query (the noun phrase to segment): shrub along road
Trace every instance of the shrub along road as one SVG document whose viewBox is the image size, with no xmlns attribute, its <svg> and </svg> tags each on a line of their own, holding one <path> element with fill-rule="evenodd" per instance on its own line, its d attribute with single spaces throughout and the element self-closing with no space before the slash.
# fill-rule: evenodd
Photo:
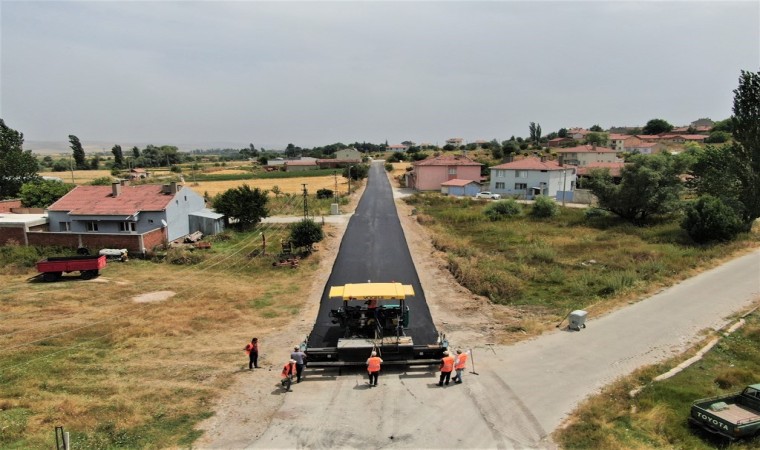
<svg viewBox="0 0 760 450">
<path fill-rule="evenodd" d="M 437 388 L 437 369 L 383 369 L 378 388 L 369 389 L 362 369 L 337 377 L 337 371 L 307 370 L 307 378 L 286 395 L 264 433 L 239 434 L 239 428 L 249 426 L 247 420 L 265 413 L 253 402 L 247 406 L 247 417 L 239 423 L 228 423 L 216 430 L 216 437 L 201 444 L 209 447 L 264 448 L 404 447 L 435 448 L 554 448 L 548 436 L 575 407 L 579 402 L 619 376 L 626 375 L 638 367 L 666 359 L 683 351 L 699 339 L 702 329 L 723 327 L 731 313 L 747 307 L 760 298 L 760 252 L 756 251 L 663 291 L 645 300 L 599 318 L 589 317 L 587 328 L 579 332 L 558 331 L 512 346 L 487 346 L 471 329 L 462 342 L 452 341 L 455 346 L 472 345 L 475 349 L 475 375 L 470 365 L 463 384 Z M 445 315 L 449 327 L 458 323 L 466 328 L 469 316 L 446 311 L 470 300 L 463 292 L 452 298 L 434 296 L 430 292 L 457 292 L 439 286 L 450 282 L 443 270 L 420 269 L 429 254 L 419 253 L 413 256 L 435 322 Z M 410 239 L 408 220 L 403 222 L 411 248 L 416 246 Z M 375 230 L 374 239 L 383 240 L 382 230 Z M 228 432 L 237 435 L 234 441 L 224 437 Z M 273 385 L 271 395 L 281 394 Z"/>
</svg>

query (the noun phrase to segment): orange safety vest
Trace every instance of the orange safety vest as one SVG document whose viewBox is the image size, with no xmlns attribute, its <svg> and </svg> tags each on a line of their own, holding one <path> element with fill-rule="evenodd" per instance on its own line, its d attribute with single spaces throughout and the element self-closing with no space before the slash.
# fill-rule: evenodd
<svg viewBox="0 0 760 450">
<path fill-rule="evenodd" d="M 450 372 L 453 370 L 454 362 L 454 357 L 450 356 L 447 356 L 442 358 L 441 369 L 439 369 L 443 372 Z"/>
<path fill-rule="evenodd" d="M 382 360 L 380 357 L 370 357 L 367 362 L 368 366 L 368 372 L 375 372 L 380 371 Z"/>
<path fill-rule="evenodd" d="M 455 369 L 463 369 L 466 367 L 467 355 L 466 353 L 462 353 L 457 356 L 458 360 L 456 364 Z"/>
<path fill-rule="evenodd" d="M 258 352 L 258 348 L 257 344 L 255 345 L 252 343 L 248 343 L 245 348 L 246 355 L 247 353 L 249 356 L 252 351 Z"/>
<path fill-rule="evenodd" d="M 295 364 L 287 363 L 286 363 L 283 368 L 281 375 L 282 378 L 287 378 L 288 375 L 295 375 L 296 373 L 296 369 Z"/>
</svg>

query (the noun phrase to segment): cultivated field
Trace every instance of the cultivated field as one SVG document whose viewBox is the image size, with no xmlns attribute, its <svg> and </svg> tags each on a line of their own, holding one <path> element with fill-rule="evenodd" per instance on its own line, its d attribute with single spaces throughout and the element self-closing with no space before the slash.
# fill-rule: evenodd
<svg viewBox="0 0 760 450">
<path fill-rule="evenodd" d="M 286 178 L 276 179 L 278 178 L 222 181 L 201 181 L 196 183 L 190 182 L 189 177 L 185 177 L 186 183 L 189 187 L 202 196 L 206 192 L 212 197 L 229 189 L 237 187 L 243 184 L 247 184 L 253 188 L 257 188 L 271 190 L 276 184 L 283 193 L 301 194 L 305 183 L 307 189 L 310 194 L 314 194 L 317 190 L 325 188 L 335 191 L 335 178 L 332 176 L 324 176 L 322 177 Z M 338 190 L 344 195 L 347 191 L 347 183 L 346 179 L 342 177 L 338 177 Z"/>
<path fill-rule="evenodd" d="M 111 173 L 110 170 L 74 170 L 76 171 L 52 172 L 40 172 L 39 176 L 57 177 L 62 179 L 66 183 L 71 183 L 79 185 L 90 183 L 92 181 L 97 178 L 107 177 L 111 177 Z"/>
</svg>

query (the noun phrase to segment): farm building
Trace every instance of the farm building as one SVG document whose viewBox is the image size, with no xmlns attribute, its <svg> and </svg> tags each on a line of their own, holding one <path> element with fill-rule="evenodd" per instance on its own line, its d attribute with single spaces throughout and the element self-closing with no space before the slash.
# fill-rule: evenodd
<svg viewBox="0 0 760 450">
<path fill-rule="evenodd" d="M 461 196 L 466 196 L 470 197 L 474 196 L 481 191 L 481 183 L 477 181 L 471 180 L 454 179 L 441 183 L 441 193 L 446 195 Z"/>
</svg>

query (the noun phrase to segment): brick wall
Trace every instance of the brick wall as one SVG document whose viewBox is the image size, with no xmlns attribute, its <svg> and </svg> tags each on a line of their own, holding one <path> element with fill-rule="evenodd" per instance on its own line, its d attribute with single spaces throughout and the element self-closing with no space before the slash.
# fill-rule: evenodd
<svg viewBox="0 0 760 450">
<path fill-rule="evenodd" d="M 20 208 L 21 206 L 21 200 L 0 200 L 0 213 L 7 213 L 11 212 L 11 208 Z"/>
<path fill-rule="evenodd" d="M 166 228 L 159 228 L 143 234 L 143 245 L 147 251 L 151 251 L 155 247 L 164 244 L 166 237 Z"/>
<path fill-rule="evenodd" d="M 0 245 L 5 245 L 10 242 L 15 243 L 20 245 L 24 245 L 25 241 L 25 231 L 23 227 L 0 227 Z"/>
<path fill-rule="evenodd" d="M 78 248 L 80 245 L 89 249 L 93 252 L 103 248 L 126 248 L 130 253 L 137 254 L 142 253 L 142 249 L 140 243 L 140 235 L 134 234 L 111 234 L 38 232 L 30 231 L 27 235 L 29 245 L 48 246 L 57 246 L 73 248 Z M 164 243 L 164 229 L 157 229 L 143 234 L 143 242 L 146 250 L 151 250 L 155 245 L 160 245 Z M 23 242 L 23 233 L 20 242 Z"/>
</svg>

